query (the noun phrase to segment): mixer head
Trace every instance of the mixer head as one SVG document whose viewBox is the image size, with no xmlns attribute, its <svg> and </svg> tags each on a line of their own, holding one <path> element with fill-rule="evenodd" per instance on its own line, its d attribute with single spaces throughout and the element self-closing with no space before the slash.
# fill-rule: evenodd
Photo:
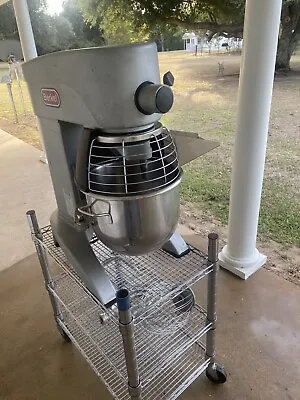
<svg viewBox="0 0 300 400">
<path fill-rule="evenodd" d="M 90 129 L 99 129 L 103 132 L 114 134 L 140 132 L 152 128 L 155 123 L 159 121 L 161 114 L 168 112 L 173 104 L 173 94 L 170 88 L 174 81 L 168 71 L 165 75 L 164 83 L 161 83 L 158 61 L 157 48 L 156 43 L 144 43 L 119 46 L 111 46 L 73 50 L 54 53 L 39 57 L 24 64 L 23 69 L 24 75 L 28 83 L 35 113 L 41 118 L 72 123 Z M 47 131 L 43 130 L 43 135 L 50 135 Z"/>
</svg>

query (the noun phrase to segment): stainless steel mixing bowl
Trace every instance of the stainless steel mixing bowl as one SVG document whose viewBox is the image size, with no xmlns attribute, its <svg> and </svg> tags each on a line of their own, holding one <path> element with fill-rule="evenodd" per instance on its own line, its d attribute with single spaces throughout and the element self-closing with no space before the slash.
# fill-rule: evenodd
<svg viewBox="0 0 300 400">
<path fill-rule="evenodd" d="M 90 193 L 86 194 L 91 213 L 94 217 L 94 225 L 95 233 L 102 242 L 110 248 L 119 253 L 126 253 L 129 255 L 138 255 L 150 252 L 162 247 L 175 230 L 178 223 L 180 210 L 180 197 L 179 193 L 181 178 L 181 171 L 178 178 L 173 182 L 159 191 L 135 196 L 111 197 L 113 196 L 102 196 Z"/>
</svg>

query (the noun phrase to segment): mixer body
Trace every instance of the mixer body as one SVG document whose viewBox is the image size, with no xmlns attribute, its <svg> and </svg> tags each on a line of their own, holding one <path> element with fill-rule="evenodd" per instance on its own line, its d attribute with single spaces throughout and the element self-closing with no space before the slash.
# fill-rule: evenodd
<svg viewBox="0 0 300 400">
<path fill-rule="evenodd" d="M 146 253 L 162 247 L 167 242 L 167 248 L 182 254 L 188 250 L 183 241 L 171 240 L 179 219 L 181 165 L 217 146 L 215 142 L 203 144 L 203 140 L 193 136 L 179 137 L 180 149 L 175 144 L 176 137 L 159 124 L 160 116 L 171 109 L 173 102 L 173 94 L 169 85 L 160 83 L 160 78 L 156 45 L 152 43 L 122 46 L 84 49 L 59 52 L 36 58 L 23 65 L 23 72 L 28 84 L 34 110 L 38 117 L 58 208 L 49 219 L 56 242 L 62 249 L 84 283 L 103 304 L 108 305 L 115 301 L 115 290 L 98 259 L 93 252 L 90 241 L 97 238 L 116 252 L 134 255 Z M 172 82 L 169 71 L 163 80 L 167 83 Z M 184 162 L 180 162 L 179 154 L 183 154 Z M 186 142 L 187 151 L 183 151 Z"/>
</svg>

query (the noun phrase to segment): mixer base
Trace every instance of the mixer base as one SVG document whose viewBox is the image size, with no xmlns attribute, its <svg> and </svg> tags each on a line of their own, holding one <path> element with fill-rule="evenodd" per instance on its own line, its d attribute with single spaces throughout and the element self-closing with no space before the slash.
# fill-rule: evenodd
<svg viewBox="0 0 300 400">
<path fill-rule="evenodd" d="M 178 232 L 175 232 L 165 244 L 162 248 L 164 250 L 173 256 L 177 258 L 183 257 L 184 256 L 189 253 L 190 249 L 189 245 L 187 244 Z"/>
<path fill-rule="evenodd" d="M 51 224 L 55 246 L 60 247 L 70 261 L 74 269 L 90 291 L 104 304 L 109 304 L 115 301 L 115 290 L 110 280 L 103 267 L 95 255 L 90 245 L 90 242 L 85 229 L 80 229 L 79 225 L 69 223 L 58 215 L 58 211 L 55 211 L 51 217 Z"/>
</svg>

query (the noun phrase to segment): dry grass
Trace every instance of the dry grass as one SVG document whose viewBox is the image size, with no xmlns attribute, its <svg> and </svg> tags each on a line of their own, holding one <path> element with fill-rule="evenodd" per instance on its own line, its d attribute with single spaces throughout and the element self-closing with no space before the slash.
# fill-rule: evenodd
<svg viewBox="0 0 300 400">
<path fill-rule="evenodd" d="M 28 143 L 38 148 L 41 148 L 37 128 L 36 116 L 34 116 L 30 99 L 26 84 L 23 81 L 21 86 L 25 105 L 25 111 L 22 103 L 20 90 L 18 84 L 14 80 L 12 87 L 13 94 L 18 116 L 19 123 L 16 123 L 14 117 L 14 113 L 6 83 L 5 85 L 0 83 L 0 128 Z M 0 63 L 0 78 L 4 75 L 8 75 L 8 68 L 6 63 Z"/>
</svg>

